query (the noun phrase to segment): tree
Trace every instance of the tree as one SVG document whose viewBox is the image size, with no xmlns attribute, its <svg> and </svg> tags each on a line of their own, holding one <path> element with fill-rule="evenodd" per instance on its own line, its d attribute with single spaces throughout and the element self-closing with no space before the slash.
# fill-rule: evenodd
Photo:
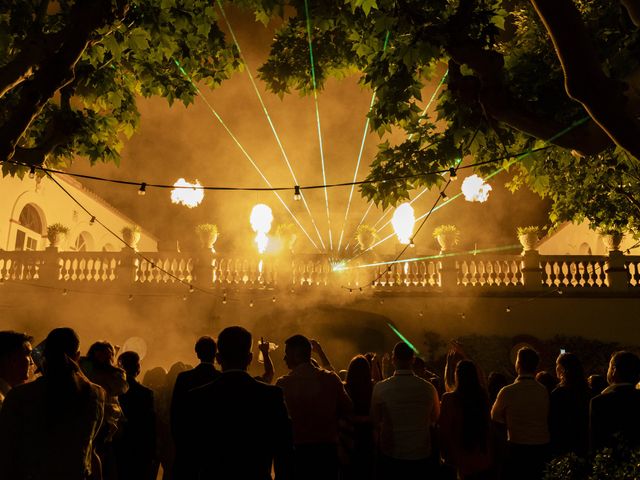
<svg viewBox="0 0 640 480">
<path fill-rule="evenodd" d="M 136 105 L 136 96 L 162 96 L 171 104 L 177 99 L 188 106 L 196 93 L 188 78 L 214 87 L 241 66 L 236 49 L 226 44 L 224 35 L 217 25 L 215 9 L 211 2 L 202 0 L 22 0 L 0 2 L 0 158 L 4 174 L 24 174 L 25 168 L 7 161 L 36 165 L 65 166 L 77 155 L 86 157 L 92 162 L 119 162 L 123 139 L 131 137 L 138 124 L 139 115 Z"/>
<path fill-rule="evenodd" d="M 588 218 L 594 227 L 640 231 L 640 121 L 640 0 L 428 0 L 242 0 L 264 21 L 275 16 L 284 19 L 260 74 L 274 93 L 283 94 L 292 91 L 311 92 L 308 34 L 312 40 L 318 89 L 329 76 L 339 76 L 356 69 L 362 72 L 361 83 L 376 91 L 377 99 L 370 114 L 372 128 L 382 135 L 399 128 L 407 138 L 399 144 L 382 141 L 368 178 L 377 182 L 361 186 L 362 195 L 385 207 L 408 198 L 415 187 L 442 185 L 446 177 L 421 173 L 450 168 L 467 153 L 477 162 L 490 161 L 518 152 L 536 150 L 513 163 L 510 185 L 514 189 L 524 185 L 553 200 L 551 217 L 555 222 Z M 438 96 L 436 114 L 421 114 L 423 88 L 447 67 L 446 89 Z M 482 173 L 510 167 L 511 158 L 477 168 Z M 389 177 L 414 177 L 389 181 Z"/>
</svg>

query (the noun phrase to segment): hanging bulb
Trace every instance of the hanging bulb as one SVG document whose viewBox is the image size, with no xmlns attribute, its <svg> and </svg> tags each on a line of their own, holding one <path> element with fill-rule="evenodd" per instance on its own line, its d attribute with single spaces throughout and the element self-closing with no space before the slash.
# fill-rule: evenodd
<svg viewBox="0 0 640 480">
<path fill-rule="evenodd" d="M 449 175 L 450 181 L 456 181 L 457 179 L 457 173 L 455 168 L 451 167 L 450 169 L 449 167 Z"/>
<path fill-rule="evenodd" d="M 276 296 L 272 297 L 272 303 L 276 303 L 276 297 L 274 297 Z"/>
<path fill-rule="evenodd" d="M 413 238 L 412 238 L 409 244 L 410 249 L 411 248 L 414 248 L 415 246 L 415 244 Z"/>
<path fill-rule="evenodd" d="M 95 221 L 96 221 L 96 217 L 94 216 L 92 216 L 90 220 L 89 225 L 92 225 L 90 226 L 94 225 Z"/>
<path fill-rule="evenodd" d="M 510 313 L 511 311 L 511 309 L 508 305 L 506 308 L 506 313 Z"/>
<path fill-rule="evenodd" d="M 224 296 L 223 294 L 222 304 L 225 304 L 226 306 L 227 302 L 227 298 L 226 293 Z"/>
<path fill-rule="evenodd" d="M 359 289 L 360 294 L 361 293 L 363 292 L 363 288 L 361 286 Z"/>
<path fill-rule="evenodd" d="M 300 186 L 296 185 L 294 188 L 294 200 L 296 201 L 300 201 L 302 198 Z"/>
<path fill-rule="evenodd" d="M 68 295 L 68 291 L 67 289 L 63 289 L 62 294 L 62 296 L 66 296 Z"/>
<path fill-rule="evenodd" d="M 253 300 L 251 300 L 249 304 L 249 307 L 252 308 L 253 308 L 254 304 Z"/>
<path fill-rule="evenodd" d="M 182 298 L 183 301 L 187 301 L 187 295 L 184 295 Z"/>
<path fill-rule="evenodd" d="M 466 315 L 465 313 L 461 313 L 460 315 L 462 319 L 466 319 Z"/>
<path fill-rule="evenodd" d="M 443 190 L 441 193 L 440 191 L 440 195 L 443 200 L 446 200 L 448 198 L 445 192 Z"/>
<path fill-rule="evenodd" d="M 3 286 L 5 283 L 4 277 L 0 277 L 0 286 Z"/>
<path fill-rule="evenodd" d="M 193 285 L 189 285 L 189 293 L 194 293 L 195 289 Z"/>
<path fill-rule="evenodd" d="M 134 297 L 132 294 L 129 294 L 128 297 L 128 301 L 133 301 Z"/>
<path fill-rule="evenodd" d="M 420 311 L 418 315 L 418 316 L 422 318 L 424 315 L 422 311 Z"/>
<path fill-rule="evenodd" d="M 32 165 L 30 168 L 29 174 L 28 175 L 30 179 L 34 179 L 35 177 L 36 170 L 35 166 Z"/>
<path fill-rule="evenodd" d="M 138 191 L 138 195 L 143 196 L 146 194 L 146 188 L 147 184 L 144 182 L 140 184 L 140 187 Z"/>
</svg>

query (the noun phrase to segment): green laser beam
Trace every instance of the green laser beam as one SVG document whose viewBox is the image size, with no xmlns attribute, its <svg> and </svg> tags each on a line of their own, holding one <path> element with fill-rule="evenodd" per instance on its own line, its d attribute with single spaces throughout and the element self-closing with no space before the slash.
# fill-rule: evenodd
<svg viewBox="0 0 640 480">
<path fill-rule="evenodd" d="M 388 321 L 387 324 L 392 331 L 405 343 L 413 350 L 415 354 L 419 355 L 420 353 L 416 347 L 396 328 L 390 323 Z"/>
</svg>

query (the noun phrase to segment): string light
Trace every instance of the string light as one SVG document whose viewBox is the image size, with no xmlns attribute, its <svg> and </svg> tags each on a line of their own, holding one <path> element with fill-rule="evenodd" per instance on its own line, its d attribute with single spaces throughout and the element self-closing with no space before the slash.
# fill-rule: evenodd
<svg viewBox="0 0 640 480">
<path fill-rule="evenodd" d="M 225 305 L 227 304 L 227 298 L 226 294 L 223 295 L 222 304 Z"/>
<path fill-rule="evenodd" d="M 274 297 L 276 296 L 272 297 L 272 303 L 276 303 L 276 297 Z"/>
<path fill-rule="evenodd" d="M 129 294 L 128 297 L 128 301 L 131 301 L 129 302 L 133 301 L 134 297 L 132 294 Z"/>
<path fill-rule="evenodd" d="M 506 308 L 506 313 L 510 313 L 511 311 L 511 309 L 508 305 Z"/>
<path fill-rule="evenodd" d="M 187 297 L 185 294 L 182 298 L 183 301 L 187 301 Z"/>
<path fill-rule="evenodd" d="M 138 191 L 138 195 L 142 196 L 146 195 L 146 188 L 147 184 L 144 182 L 142 182 Z"/>
<path fill-rule="evenodd" d="M 249 304 L 249 307 L 252 308 L 253 308 L 254 304 L 253 300 L 251 300 Z"/>
<path fill-rule="evenodd" d="M 195 289 L 193 285 L 189 285 L 189 293 L 194 293 Z"/>
<path fill-rule="evenodd" d="M 449 175 L 450 181 L 456 181 L 457 179 L 457 173 L 455 168 L 454 167 L 450 167 L 452 168 L 449 168 Z"/>
<path fill-rule="evenodd" d="M 441 193 L 440 191 L 440 195 L 444 201 L 445 200 L 448 198 L 445 192 L 443 190 Z"/>
<path fill-rule="evenodd" d="M 35 174 L 36 170 L 35 166 L 32 165 L 30 168 L 29 174 L 28 175 L 30 179 L 34 179 L 35 178 Z"/>
<path fill-rule="evenodd" d="M 415 244 L 413 238 L 410 240 L 409 247 L 411 248 L 415 248 Z"/>
<path fill-rule="evenodd" d="M 62 294 L 62 296 L 66 296 L 68 295 L 68 291 L 65 287 L 65 289 L 63 289 Z"/>
<path fill-rule="evenodd" d="M 300 201 L 302 198 L 300 186 L 296 185 L 294 188 L 294 200 L 296 201 Z"/>
<path fill-rule="evenodd" d="M 92 216 L 90 220 L 89 225 L 92 225 L 90 226 L 94 225 L 95 221 L 96 221 L 96 217 L 94 216 Z"/>
</svg>

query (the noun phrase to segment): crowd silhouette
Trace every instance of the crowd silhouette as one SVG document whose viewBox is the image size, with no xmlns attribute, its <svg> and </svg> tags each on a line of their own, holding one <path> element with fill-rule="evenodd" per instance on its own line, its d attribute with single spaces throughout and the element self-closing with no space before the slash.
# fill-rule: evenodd
<svg viewBox="0 0 640 480">
<path fill-rule="evenodd" d="M 605 447 L 640 446 L 640 359 L 633 352 L 621 351 L 612 353 L 606 377 L 595 374 L 587 378 L 577 353 L 563 352 L 557 357 L 555 372 L 539 372 L 539 354 L 529 346 L 517 350 L 514 381 L 495 371 L 486 375 L 458 344 L 452 343 L 442 375 L 432 372 L 408 343 L 398 342 L 389 354 L 357 354 L 345 369 L 337 373 L 319 342 L 299 334 L 285 340 L 284 360 L 288 370 L 276 380 L 268 342 L 261 339 L 257 346 L 265 372 L 255 377 L 247 373 L 254 359 L 252 334 L 240 325 L 223 329 L 215 339 L 207 335 L 196 340 L 195 353 L 200 363 L 193 368 L 178 361 L 168 372 L 159 367 L 149 369 L 140 383 L 141 359 L 136 351 L 121 352 L 108 341 L 95 342 L 82 357 L 79 336 L 70 328 L 55 328 L 34 350 L 31 336 L 13 331 L 0 331 L 0 478 L 11 480 L 196 480 L 232 479 L 263 480 L 383 480 L 402 479 L 483 480 L 542 480 L 549 460 L 569 454 L 587 459 Z"/>
</svg>

